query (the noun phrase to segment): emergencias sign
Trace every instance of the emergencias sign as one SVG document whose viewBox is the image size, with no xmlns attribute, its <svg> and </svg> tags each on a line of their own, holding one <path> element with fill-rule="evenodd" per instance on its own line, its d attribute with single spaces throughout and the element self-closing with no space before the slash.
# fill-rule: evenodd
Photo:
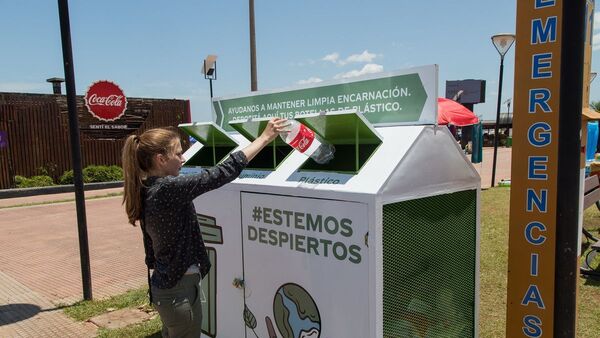
<svg viewBox="0 0 600 338">
<path fill-rule="evenodd" d="M 508 262 L 507 337 L 553 337 L 556 221 L 559 103 L 561 56 L 561 31 L 563 2 L 558 0 L 530 0 L 517 2 L 517 29 L 514 102 L 515 106 L 513 137 L 512 179 L 510 217 L 509 255 Z"/>
</svg>

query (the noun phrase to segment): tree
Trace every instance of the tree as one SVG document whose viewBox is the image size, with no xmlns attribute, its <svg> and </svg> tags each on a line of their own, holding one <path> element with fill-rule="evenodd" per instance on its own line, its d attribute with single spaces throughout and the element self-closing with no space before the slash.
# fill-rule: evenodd
<svg viewBox="0 0 600 338">
<path fill-rule="evenodd" d="M 590 105 L 596 112 L 600 112 L 600 101 L 592 101 Z"/>
</svg>

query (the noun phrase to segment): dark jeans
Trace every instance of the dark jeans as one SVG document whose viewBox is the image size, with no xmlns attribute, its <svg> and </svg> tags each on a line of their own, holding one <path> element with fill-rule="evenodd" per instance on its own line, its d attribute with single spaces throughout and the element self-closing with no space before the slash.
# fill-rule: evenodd
<svg viewBox="0 0 600 338">
<path fill-rule="evenodd" d="M 188 275 L 184 275 L 180 281 L 171 289 L 160 289 L 153 286 L 152 288 L 153 304 L 160 316 L 163 324 L 163 337 L 175 338 L 184 337 L 196 338 L 200 337 L 201 333 L 202 314 L 201 307 L 201 279 L 199 274 L 192 274 Z"/>
</svg>

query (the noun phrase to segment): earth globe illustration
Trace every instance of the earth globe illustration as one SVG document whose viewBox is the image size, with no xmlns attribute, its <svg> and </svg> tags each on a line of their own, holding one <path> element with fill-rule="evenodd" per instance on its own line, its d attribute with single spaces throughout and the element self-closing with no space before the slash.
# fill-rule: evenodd
<svg viewBox="0 0 600 338">
<path fill-rule="evenodd" d="M 320 337 L 321 327 L 321 318 L 317 307 L 313 299 L 307 291 L 299 285 L 292 283 L 288 283 L 281 286 L 276 292 L 273 303 L 273 311 L 276 325 L 283 338 L 316 338 Z"/>
</svg>

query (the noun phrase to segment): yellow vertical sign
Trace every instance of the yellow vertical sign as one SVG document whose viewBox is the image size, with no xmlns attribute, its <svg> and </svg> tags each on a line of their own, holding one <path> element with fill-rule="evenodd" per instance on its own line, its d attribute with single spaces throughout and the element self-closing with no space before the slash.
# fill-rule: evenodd
<svg viewBox="0 0 600 338">
<path fill-rule="evenodd" d="M 507 337 L 553 337 L 553 331 L 556 224 L 558 134 L 561 54 L 562 0 L 518 0 L 517 5 L 517 15 L 515 64 L 512 171 L 511 176 L 511 196 L 508 271 L 507 310 Z"/>
</svg>

